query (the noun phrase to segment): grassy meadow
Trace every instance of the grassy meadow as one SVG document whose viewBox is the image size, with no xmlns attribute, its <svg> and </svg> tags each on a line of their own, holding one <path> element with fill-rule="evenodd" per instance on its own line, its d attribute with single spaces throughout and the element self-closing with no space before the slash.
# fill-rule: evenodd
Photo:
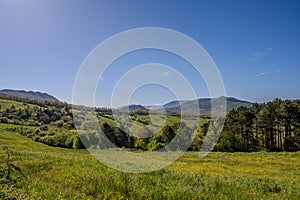
<svg viewBox="0 0 300 200">
<path fill-rule="evenodd" d="M 5 125 L 0 125 L 0 146 L 9 146 L 10 154 L 10 162 L 19 167 L 26 178 L 17 171 L 12 171 L 10 181 L 1 178 L 0 193 L 0 199 L 119 199 L 300 199 L 300 152 L 290 153 L 270 153 L 266 152 L 250 153 L 211 153 L 203 159 L 199 159 L 197 152 L 188 152 L 168 167 L 155 172 L 136 174 L 117 171 L 106 166 L 97 160 L 85 150 L 79 150 L 51 147 L 34 141 L 4 128 Z M 0 154 L 2 161 L 7 159 L 6 151 L 1 149 Z M 3 162 L 1 170 L 7 170 Z"/>
</svg>

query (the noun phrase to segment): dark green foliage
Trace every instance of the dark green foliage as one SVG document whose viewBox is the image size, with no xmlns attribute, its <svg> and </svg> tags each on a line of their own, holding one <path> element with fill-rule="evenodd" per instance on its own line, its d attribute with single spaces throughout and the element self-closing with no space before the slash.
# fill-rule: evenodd
<svg viewBox="0 0 300 200">
<path fill-rule="evenodd" d="M 79 136 L 80 135 L 76 135 L 75 137 L 74 135 L 72 148 L 75 149 L 84 149 L 85 148 Z"/>
<path fill-rule="evenodd" d="M 274 151 L 300 151 L 300 139 L 299 135 L 300 129 L 300 101 L 296 100 L 292 101 L 288 100 L 283 101 L 279 99 L 275 99 L 273 102 L 269 102 L 265 104 L 255 104 L 251 107 L 241 107 L 236 110 L 232 110 L 227 115 L 223 132 L 218 143 L 215 147 L 215 151 L 228 151 L 232 152 L 237 151 L 257 151 L 261 150 Z"/>
<path fill-rule="evenodd" d="M 169 150 L 179 150 L 194 138 L 192 143 L 188 149 L 192 151 L 199 151 L 204 140 L 207 134 L 211 120 L 207 119 L 207 121 L 199 127 L 190 127 L 186 124 L 180 121 L 180 116 L 168 114 L 167 121 L 160 131 L 148 138 L 138 137 L 145 135 L 151 135 L 151 130 L 146 127 L 151 123 L 148 110 L 141 110 L 129 112 L 129 116 L 134 124 L 142 129 L 135 128 L 130 122 L 124 124 L 127 128 L 121 127 L 115 122 L 111 109 L 107 108 L 90 108 L 82 106 L 72 106 L 78 114 L 76 118 L 76 124 L 80 129 L 80 135 L 76 132 L 71 106 L 67 104 L 56 101 L 45 101 L 8 96 L 0 94 L 0 99 L 13 100 L 11 105 L 1 106 L 0 113 L 0 123 L 20 125 L 15 131 L 38 142 L 53 146 L 68 148 L 96 148 L 104 149 L 118 147 L 131 149 L 150 150 L 155 151 L 167 146 Z M 277 99 L 272 102 L 264 104 L 254 104 L 250 107 L 244 106 L 232 110 L 227 114 L 223 131 L 217 143 L 214 148 L 215 151 L 225 151 L 232 152 L 241 151 L 250 152 L 263 150 L 272 151 L 300 151 L 300 105 L 299 100 L 292 101 L 288 100 L 284 101 Z M 177 136 L 172 145 L 167 145 L 174 139 L 178 132 L 183 132 L 184 134 Z M 85 120 L 86 116 L 94 114 L 95 119 L 91 119 Z M 129 130 L 135 134 L 129 135 L 123 130 Z"/>
</svg>

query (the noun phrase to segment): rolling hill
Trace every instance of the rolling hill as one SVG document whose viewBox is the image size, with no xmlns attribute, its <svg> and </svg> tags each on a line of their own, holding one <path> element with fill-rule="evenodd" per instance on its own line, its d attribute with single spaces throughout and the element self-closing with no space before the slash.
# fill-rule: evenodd
<svg viewBox="0 0 300 200">
<path fill-rule="evenodd" d="M 120 110 L 129 111 L 142 110 L 147 108 L 143 107 L 145 106 L 133 104 L 132 105 L 124 106 L 119 108 Z"/>
<path fill-rule="evenodd" d="M 211 114 L 209 113 L 214 112 L 218 113 L 221 112 L 224 108 L 224 101 L 226 101 L 226 112 L 228 112 L 233 109 L 237 109 L 238 107 L 243 106 L 250 107 L 253 103 L 246 101 L 237 99 L 233 97 L 220 97 L 218 98 L 203 98 L 195 100 L 191 100 L 185 101 L 179 105 L 175 107 L 172 107 L 166 108 L 169 112 L 180 113 L 180 112 L 194 114 L 198 111 L 197 106 L 199 106 L 199 110 L 201 114 Z M 214 105 L 213 109 L 212 105 Z"/>
<path fill-rule="evenodd" d="M 164 108 L 167 109 L 174 108 L 179 106 L 189 101 L 190 100 L 175 100 L 170 102 L 169 102 L 163 105 Z"/>
<path fill-rule="evenodd" d="M 3 94 L 13 96 L 25 98 L 31 99 L 42 100 L 59 101 L 58 99 L 53 96 L 46 93 L 37 92 L 31 91 L 18 90 L 6 89 L 2 89 L 1 91 L 0 89 L 0 94 Z"/>
<path fill-rule="evenodd" d="M 228 112 L 233 109 L 237 109 L 238 107 L 243 106 L 250 107 L 253 103 L 235 98 L 233 97 L 221 97 L 217 98 L 202 98 L 194 100 L 173 100 L 161 106 L 167 111 L 173 113 L 180 113 L 180 112 L 188 114 L 197 114 L 197 106 L 199 106 L 199 108 L 200 114 L 207 115 L 208 115 L 212 112 L 220 113 L 224 108 L 224 103 L 226 100 L 226 112 Z M 123 110 L 132 111 L 144 109 L 148 109 L 152 108 L 152 110 L 160 111 L 164 111 L 158 106 L 147 106 L 133 104 L 133 105 L 124 106 L 119 108 L 119 109 Z M 214 105 L 213 109 L 212 105 Z M 154 109 L 157 108 L 159 109 Z"/>
</svg>

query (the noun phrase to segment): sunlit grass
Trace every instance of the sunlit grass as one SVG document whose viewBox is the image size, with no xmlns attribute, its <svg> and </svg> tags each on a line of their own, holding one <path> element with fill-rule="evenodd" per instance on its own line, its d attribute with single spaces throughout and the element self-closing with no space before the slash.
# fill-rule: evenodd
<svg viewBox="0 0 300 200">
<path fill-rule="evenodd" d="M 27 103 L 24 103 L 11 100 L 1 99 L 0 100 L 0 104 L 1 106 L 0 111 L 4 111 L 9 108 L 13 105 L 15 106 L 15 109 L 19 109 L 22 108 L 22 109 L 26 106 L 32 107 L 36 106 L 39 107 L 39 106 Z"/>
<path fill-rule="evenodd" d="M 119 172 L 106 166 L 97 160 L 85 150 L 74 150 L 50 147 L 40 143 L 36 143 L 16 133 L 0 129 L 0 145 L 8 145 L 11 151 L 12 162 L 21 168 L 28 180 L 19 178 L 14 186 L 9 187 L 2 185 L 0 193 L 23 199 L 149 199 L 300 199 L 300 153 L 268 153 L 264 152 L 254 153 L 211 153 L 206 157 L 200 160 L 198 153 L 187 152 L 178 160 L 166 168 L 149 173 L 136 174 Z M 1 158 L 5 156 L 5 151 L 0 151 Z"/>
</svg>

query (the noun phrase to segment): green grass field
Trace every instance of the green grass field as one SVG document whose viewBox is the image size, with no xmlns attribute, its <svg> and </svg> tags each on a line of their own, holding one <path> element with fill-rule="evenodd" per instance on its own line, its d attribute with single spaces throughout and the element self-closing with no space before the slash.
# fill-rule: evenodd
<svg viewBox="0 0 300 200">
<path fill-rule="evenodd" d="M 136 174 L 120 172 L 107 167 L 97 160 L 85 150 L 76 150 L 51 147 L 35 142 L 16 133 L 5 130 L 0 127 L 0 146 L 7 145 L 11 153 L 11 162 L 22 169 L 26 179 L 17 172 L 13 172 L 12 176 L 15 182 L 8 183 L 1 181 L 0 190 L 0 199 L 7 199 L 16 197 L 18 199 L 300 199 L 300 152 L 292 153 L 269 153 L 265 152 L 253 153 L 211 153 L 203 159 L 198 159 L 198 153 L 192 152 L 186 153 L 174 163 L 164 169 L 149 173 Z M 5 160 L 6 156 L 5 150 L 0 149 L 1 160 Z"/>
</svg>

